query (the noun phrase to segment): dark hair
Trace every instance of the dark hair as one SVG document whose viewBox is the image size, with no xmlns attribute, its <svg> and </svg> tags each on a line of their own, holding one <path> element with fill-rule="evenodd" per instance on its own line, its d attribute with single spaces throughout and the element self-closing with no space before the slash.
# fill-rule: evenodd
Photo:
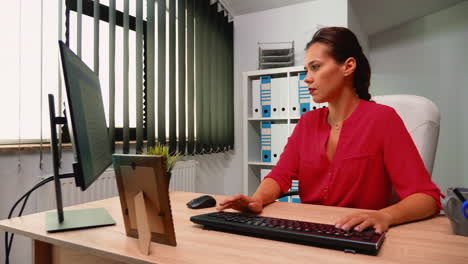
<svg viewBox="0 0 468 264">
<path fill-rule="evenodd" d="M 326 27 L 317 31 L 312 38 L 312 40 L 306 45 L 306 50 L 313 44 L 317 42 L 322 43 L 328 46 L 330 50 L 330 54 L 337 63 L 344 63 L 348 58 L 353 57 L 356 61 L 356 68 L 354 74 L 354 88 L 359 98 L 369 101 L 371 97 L 369 90 L 371 70 L 368 60 L 364 54 L 357 38 L 351 30 L 343 27 Z"/>
</svg>

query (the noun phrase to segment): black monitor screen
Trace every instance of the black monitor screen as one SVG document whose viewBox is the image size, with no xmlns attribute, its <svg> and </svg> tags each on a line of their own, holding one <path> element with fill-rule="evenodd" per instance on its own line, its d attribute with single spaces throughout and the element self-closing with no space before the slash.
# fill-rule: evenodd
<svg viewBox="0 0 468 264">
<path fill-rule="evenodd" d="M 62 42 L 59 42 L 62 63 L 68 102 L 68 119 L 69 129 L 77 163 L 73 165 L 75 175 L 76 185 L 80 187 L 83 191 L 92 184 L 95 179 L 99 177 L 112 162 L 112 156 L 109 141 L 104 109 L 99 80 L 98 76 L 76 55 Z"/>
</svg>

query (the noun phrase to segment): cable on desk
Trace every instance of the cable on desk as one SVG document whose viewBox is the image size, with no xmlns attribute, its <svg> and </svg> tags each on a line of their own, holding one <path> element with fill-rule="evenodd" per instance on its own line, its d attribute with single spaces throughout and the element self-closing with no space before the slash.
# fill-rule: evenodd
<svg viewBox="0 0 468 264">
<path fill-rule="evenodd" d="M 51 176 L 47 178 L 38 183 L 21 197 L 18 201 L 15 202 L 8 215 L 8 219 L 11 219 L 12 216 L 14 211 L 20 202 L 24 199 L 21 209 L 17 217 L 21 216 L 24 210 L 28 200 L 32 192 L 36 191 L 35 190 L 49 182 L 54 180 L 54 176 Z M 14 236 L 14 234 L 13 234 L 9 237 L 7 232 L 5 232 L 5 264 L 9 264 L 9 257 L 11 249 Z M 74 174 L 62 174 L 64 175 L 60 175 L 60 179 L 62 179 L 74 177 Z"/>
</svg>

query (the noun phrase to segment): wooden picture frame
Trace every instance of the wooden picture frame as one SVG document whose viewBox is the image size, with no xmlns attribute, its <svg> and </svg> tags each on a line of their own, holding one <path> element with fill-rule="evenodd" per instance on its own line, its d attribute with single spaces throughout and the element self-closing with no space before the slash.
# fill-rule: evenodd
<svg viewBox="0 0 468 264">
<path fill-rule="evenodd" d="M 164 163 L 164 158 L 160 156 L 148 155 L 114 154 L 113 161 L 119 195 L 126 232 L 127 236 L 139 238 L 140 248 L 143 253 L 149 255 L 149 245 L 151 241 L 172 246 L 176 246 L 176 240 L 171 209 L 168 189 L 169 181 L 166 175 Z"/>
</svg>

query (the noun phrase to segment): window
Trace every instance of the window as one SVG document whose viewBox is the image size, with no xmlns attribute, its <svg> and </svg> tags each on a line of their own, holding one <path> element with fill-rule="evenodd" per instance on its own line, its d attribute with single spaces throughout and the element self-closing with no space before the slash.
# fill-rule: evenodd
<svg viewBox="0 0 468 264">
<path fill-rule="evenodd" d="M 115 129 L 111 126 L 110 133 L 117 140 L 121 140 L 123 122 L 124 50 L 123 10 L 125 1 L 129 3 L 130 24 L 129 39 L 129 126 L 135 131 L 143 131 L 145 135 L 137 134 L 137 149 L 143 145 L 142 139 L 147 135 L 150 143 L 150 131 L 162 143 L 168 143 L 173 151 L 195 153 L 195 145 L 198 152 L 228 149 L 233 146 L 233 67 L 232 24 L 219 8 L 220 4 L 212 4 L 208 1 L 182 0 L 166 0 L 166 7 L 159 11 L 157 3 L 148 15 L 146 9 L 151 2 L 126 0 L 116 1 L 115 54 L 115 100 L 109 102 L 110 87 L 109 34 L 110 26 L 108 21 L 110 16 L 109 0 L 100 0 L 99 45 L 99 75 L 108 125 L 114 123 Z M 7 126 L 0 134 L 0 143 L 27 142 L 36 142 L 40 139 L 48 139 L 50 135 L 47 94 L 53 93 L 64 100 L 66 96 L 61 73 L 57 39 L 66 40 L 72 50 L 77 51 L 80 42 L 82 60 L 93 70 L 95 62 L 94 45 L 94 1 L 82 0 L 81 41 L 78 40 L 78 25 L 77 0 L 63 0 L 63 2 L 45 1 L 24 6 L 20 3 L 6 3 L 8 8 L 19 12 L 9 12 L 4 20 L 18 22 L 9 24 L 8 39 L 2 52 L 1 70 L 9 75 L 5 85 L 12 88 L 5 90 L 0 110 L 4 113 Z M 141 57 L 137 56 L 136 3 L 143 3 L 143 21 L 154 15 L 155 51 L 150 53 L 146 28 L 150 24 L 145 21 L 142 33 L 145 39 Z M 137 61 L 142 58 L 143 76 L 137 76 Z M 154 76 L 154 98 L 148 98 L 152 86 L 148 82 Z M 155 68 L 153 73 L 148 72 L 150 58 L 154 59 Z M 148 114 L 149 105 L 154 105 L 154 121 Z M 143 94 L 139 93 L 138 78 L 143 78 Z M 140 130 L 137 120 L 143 114 L 144 122 Z M 159 32 L 158 20 L 165 29 L 165 35 Z M 115 117 L 109 117 L 110 105 L 114 107 Z M 158 51 L 158 45 L 165 44 L 165 51 Z M 57 103 L 57 112 L 63 109 L 62 104 Z M 143 100 L 137 102 L 138 96 L 144 96 Z M 138 113 L 139 105 L 144 109 Z M 31 43 L 42 43 L 42 46 Z"/>
</svg>

